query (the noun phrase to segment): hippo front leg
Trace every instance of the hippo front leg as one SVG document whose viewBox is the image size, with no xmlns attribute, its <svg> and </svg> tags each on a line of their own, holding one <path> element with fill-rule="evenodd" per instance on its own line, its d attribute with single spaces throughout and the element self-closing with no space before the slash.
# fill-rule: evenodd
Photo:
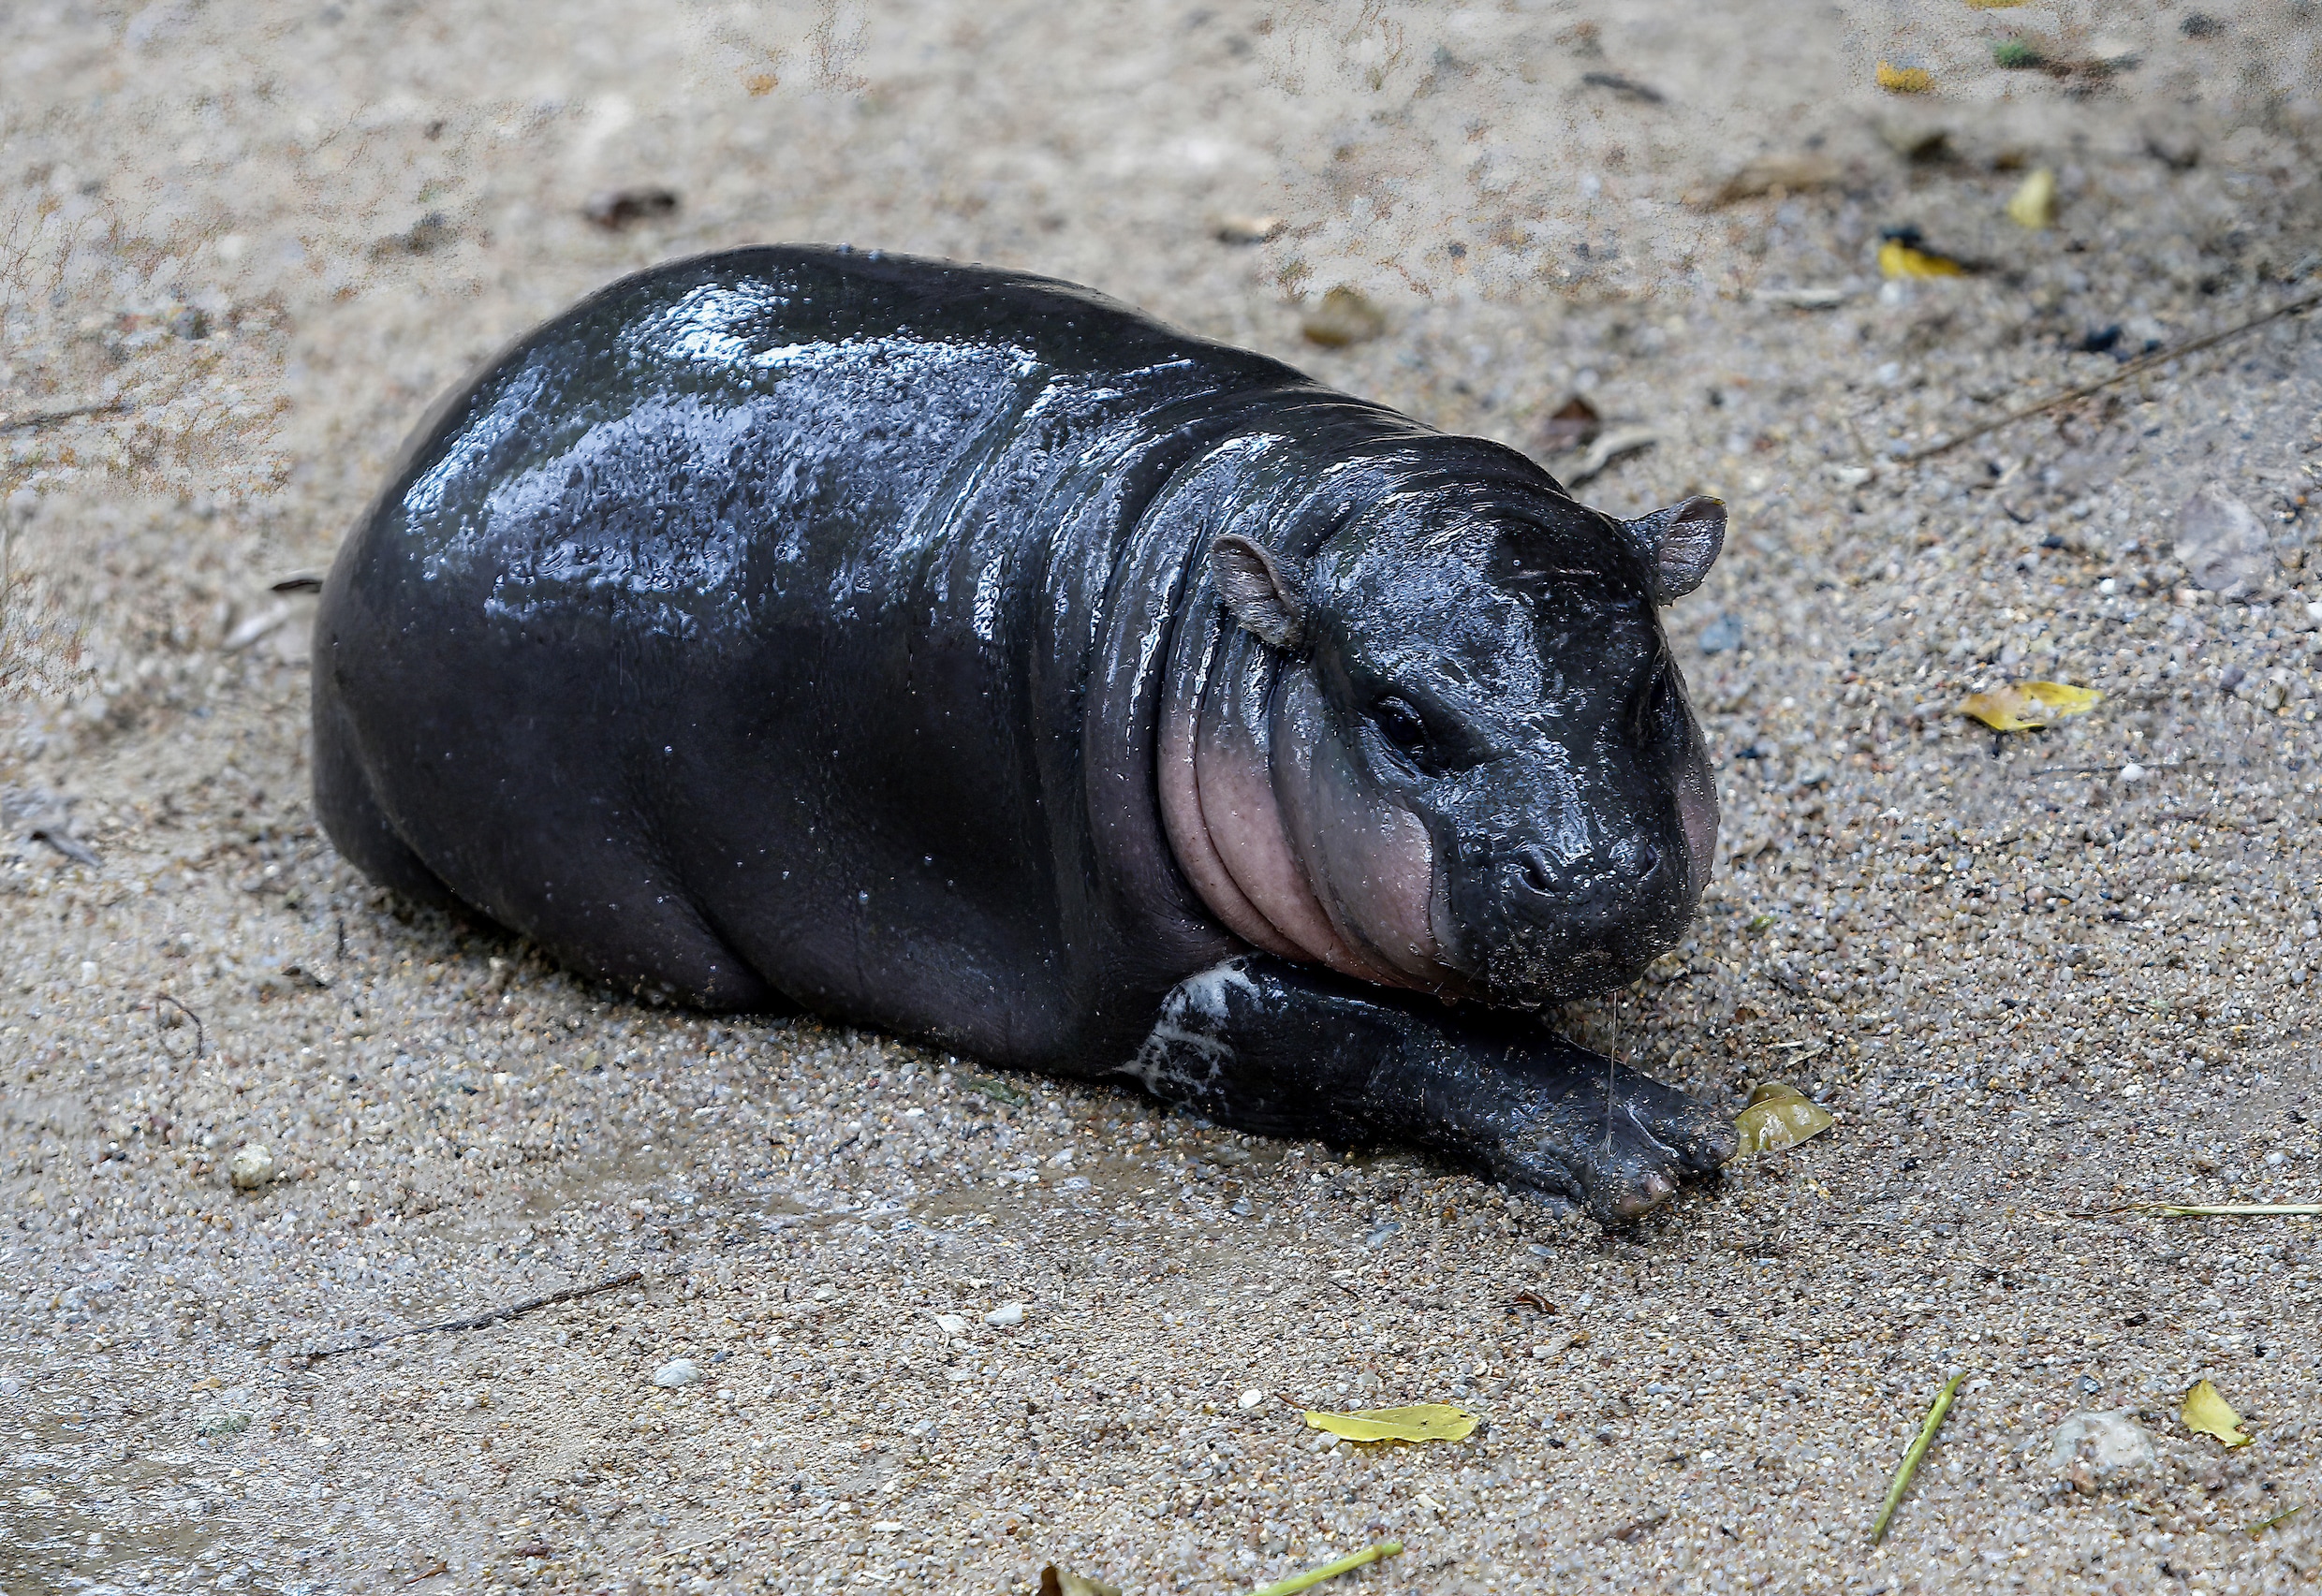
<svg viewBox="0 0 2322 1596">
<path fill-rule="evenodd" d="M 1683 1092 L 1557 1038 L 1517 1016 L 1449 1007 L 1428 998 L 1355 983 L 1261 954 L 1233 959 L 1179 984 L 1134 1060 L 1123 1068 L 1156 1095 L 1226 1125 L 1266 1134 L 1313 1135 L 1342 1142 L 1390 1141 L 1420 1146 L 1520 1187 L 1572 1200 L 1606 1222 L 1633 1217 L 1668 1197 L 1679 1176 L 1713 1170 L 1736 1149 L 1731 1124 Z"/>
</svg>

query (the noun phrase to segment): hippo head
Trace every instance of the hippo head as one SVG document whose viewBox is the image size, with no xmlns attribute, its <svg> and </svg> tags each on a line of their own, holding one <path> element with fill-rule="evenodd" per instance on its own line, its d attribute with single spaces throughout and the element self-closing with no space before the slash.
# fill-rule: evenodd
<svg viewBox="0 0 2322 1596">
<path fill-rule="evenodd" d="M 1415 492 L 1345 517 L 1303 561 L 1285 559 L 1245 536 L 1219 536 L 1210 545 L 1209 572 L 1227 610 L 1256 641 L 1238 710 L 1231 682 L 1207 716 L 1200 795 L 1212 832 L 1230 832 L 1220 857 L 1259 926 L 1258 944 L 1377 981 L 1526 1007 L 1627 983 L 1680 941 L 1708 877 L 1716 837 L 1716 803 L 1702 740 L 1655 610 L 1699 585 L 1723 545 L 1725 507 L 1706 496 L 1624 522 L 1554 493 L 1521 507 Z M 1233 791 L 1236 755 L 1252 788 L 1262 762 L 1267 794 Z M 1272 825 L 1248 825 L 1271 798 Z M 1247 937 L 1248 915 L 1227 916 Z"/>
</svg>

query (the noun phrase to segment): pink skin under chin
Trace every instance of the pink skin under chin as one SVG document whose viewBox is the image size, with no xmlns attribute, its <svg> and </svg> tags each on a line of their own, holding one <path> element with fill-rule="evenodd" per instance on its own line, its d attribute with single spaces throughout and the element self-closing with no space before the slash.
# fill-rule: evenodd
<svg viewBox="0 0 2322 1596">
<path fill-rule="evenodd" d="M 1260 949 L 1286 959 L 1304 960 L 1310 957 L 1304 949 L 1276 930 L 1242 890 L 1220 856 L 1208 827 L 1200 797 L 1194 715 L 1190 712 L 1167 714 L 1160 740 L 1160 797 L 1165 829 L 1177 860 L 1204 903 L 1232 933 Z"/>
<path fill-rule="evenodd" d="M 1318 963 L 1354 977 L 1375 982 L 1387 979 L 1344 942 L 1310 887 L 1285 829 L 1281 805 L 1271 782 L 1268 751 L 1250 746 L 1238 729 L 1204 716 L 1197 736 L 1196 767 L 1201 811 L 1208 835 L 1239 891 L 1279 938 L 1296 949 L 1283 956 Z"/>
<path fill-rule="evenodd" d="M 1388 985 L 1433 989 L 1457 980 L 1439 959 L 1433 926 L 1434 874 L 1431 838 L 1416 814 L 1375 799 L 1342 763 L 1338 749 L 1325 741 L 1319 688 L 1310 674 L 1301 672 L 1283 681 L 1274 719 L 1274 786 L 1287 846 L 1304 865 L 1303 877 L 1322 887 L 1318 894 L 1334 933 L 1367 971 L 1365 978 Z"/>
</svg>

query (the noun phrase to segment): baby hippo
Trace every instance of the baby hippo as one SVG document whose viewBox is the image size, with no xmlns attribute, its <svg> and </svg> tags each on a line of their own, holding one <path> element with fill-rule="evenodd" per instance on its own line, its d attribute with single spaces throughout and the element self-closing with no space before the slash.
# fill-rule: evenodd
<svg viewBox="0 0 2322 1596">
<path fill-rule="evenodd" d="M 1626 522 L 1580 505 L 1524 456 L 1334 392 L 1277 361 L 1188 336 L 1087 290 L 1028 275 L 842 249 L 769 246 L 672 263 L 618 283 L 522 339 L 436 407 L 338 555 L 322 594 L 314 652 L 316 808 L 342 854 L 391 889 L 492 918 L 584 974 L 715 1010 L 810 1012 L 891 1030 L 1003 1066 L 1135 1083 L 1220 1123 L 1268 1133 L 1415 1144 L 1610 1219 L 1641 1211 L 1731 1152 L 1730 1127 L 1689 1097 L 1551 1035 L 1533 1010 L 1628 983 L 1683 937 L 1711 866 L 1718 820 L 1703 743 L 1655 612 L 1702 581 L 1724 539 L 1723 505 L 1703 497 Z"/>
</svg>

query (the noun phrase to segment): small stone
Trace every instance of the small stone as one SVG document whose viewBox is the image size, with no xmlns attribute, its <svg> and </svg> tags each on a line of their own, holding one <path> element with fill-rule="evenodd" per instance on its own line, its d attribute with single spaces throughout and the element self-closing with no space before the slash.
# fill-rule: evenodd
<svg viewBox="0 0 2322 1596">
<path fill-rule="evenodd" d="M 2158 1455 L 2154 1440 L 2124 1410 L 2076 1413 L 2066 1417 L 2054 1432 L 2050 1449 L 2051 1467 L 2081 1489 L 2093 1489 L 2106 1484 L 2129 1482 L 2145 1476 L 2156 1466 Z"/>
<path fill-rule="evenodd" d="M 657 1387 L 671 1389 L 689 1386 L 698 1383 L 703 1378 L 699 1369 L 690 1359 L 680 1358 L 666 1362 L 653 1375 L 653 1384 Z"/>
<path fill-rule="evenodd" d="M 1702 630 L 1697 644 L 1706 655 L 1739 649 L 1743 637 L 1742 616 L 1732 612 L 1725 612 Z"/>
<path fill-rule="evenodd" d="M 955 1313 L 940 1312 L 933 1316 L 940 1330 L 948 1336 L 958 1337 L 966 1335 L 970 1328 L 969 1321 L 963 1316 Z"/>
<path fill-rule="evenodd" d="M 994 1327 L 1012 1327 L 1022 1324 L 1025 1313 L 1025 1305 L 1021 1302 L 1010 1302 L 999 1306 L 984 1316 L 984 1323 Z"/>
<path fill-rule="evenodd" d="M 2275 564 L 2263 525 L 2253 511 L 2214 484 L 2198 490 L 2178 513 L 2175 551 L 2197 585 L 2229 599 L 2241 598 L 2261 587 Z"/>
<path fill-rule="evenodd" d="M 238 1149 L 230 1157 L 228 1166 L 228 1177 L 233 1187 L 242 1190 L 256 1190 L 270 1183 L 274 1175 L 274 1161 L 270 1149 L 261 1145 L 250 1144 Z"/>
<path fill-rule="evenodd" d="M 2144 768 L 2133 761 L 2124 765 L 2119 772 L 2119 779 L 2123 783 L 2133 784 L 2142 780 L 2147 773 Z"/>
<path fill-rule="evenodd" d="M 1237 1399 L 1237 1405 L 1243 1412 L 1254 1411 L 1266 1400 L 1267 1393 L 1259 1388 L 1243 1391 Z"/>
</svg>

